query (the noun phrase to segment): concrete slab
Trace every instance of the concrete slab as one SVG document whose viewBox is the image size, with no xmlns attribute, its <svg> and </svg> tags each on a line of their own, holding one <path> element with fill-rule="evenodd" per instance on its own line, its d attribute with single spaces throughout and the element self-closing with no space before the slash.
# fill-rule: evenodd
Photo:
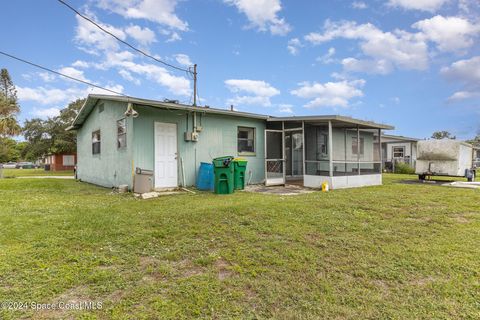
<svg viewBox="0 0 480 320">
<path fill-rule="evenodd" d="M 305 194 L 311 193 L 316 191 L 316 190 L 295 185 L 278 186 L 274 186 L 256 185 L 248 185 L 245 189 L 246 192 L 250 192 L 270 194 L 286 196 Z"/>
<path fill-rule="evenodd" d="M 480 182 L 463 182 L 458 181 L 454 182 L 442 184 L 442 186 L 454 187 L 459 188 L 476 189 L 480 189 Z"/>
</svg>

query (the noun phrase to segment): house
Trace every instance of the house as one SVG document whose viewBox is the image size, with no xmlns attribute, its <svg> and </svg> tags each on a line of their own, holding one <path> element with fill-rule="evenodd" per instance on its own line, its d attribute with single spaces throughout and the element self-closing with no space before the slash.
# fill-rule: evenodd
<svg viewBox="0 0 480 320">
<path fill-rule="evenodd" d="M 43 165 L 51 171 L 61 171 L 74 170 L 77 161 L 77 157 L 76 153 L 57 153 L 55 154 L 50 154 L 44 157 L 43 161 Z"/>
<path fill-rule="evenodd" d="M 106 95 L 89 95 L 69 130 L 77 130 L 77 177 L 83 181 L 107 187 L 123 185 L 133 186 L 137 168 L 153 172 L 153 188 L 171 188 L 183 185 L 194 186 L 200 162 L 211 162 L 213 158 L 226 155 L 248 159 L 247 178 L 248 183 L 264 183 L 268 185 L 280 185 L 292 180 L 305 186 L 319 188 L 324 181 L 328 182 L 332 188 L 340 188 L 382 184 L 382 168 L 380 140 L 382 130 L 394 129 L 391 126 L 339 116 L 278 117 L 206 107 L 189 106 L 176 103 Z"/>
<path fill-rule="evenodd" d="M 382 150 L 383 166 L 385 170 L 390 171 L 394 171 L 394 165 L 397 163 L 405 163 L 409 165 L 414 168 L 415 166 L 417 154 L 417 143 L 419 139 L 402 136 L 394 135 L 388 135 L 384 134 L 382 137 Z"/>
</svg>

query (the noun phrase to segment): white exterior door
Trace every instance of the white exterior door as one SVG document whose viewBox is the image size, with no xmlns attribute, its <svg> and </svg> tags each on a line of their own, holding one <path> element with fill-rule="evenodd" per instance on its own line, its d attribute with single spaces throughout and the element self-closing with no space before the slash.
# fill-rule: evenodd
<svg viewBox="0 0 480 320">
<path fill-rule="evenodd" d="M 154 132 L 155 138 L 155 188 L 172 188 L 178 186 L 177 145 L 177 128 L 176 124 L 155 122 L 155 128 Z"/>
</svg>

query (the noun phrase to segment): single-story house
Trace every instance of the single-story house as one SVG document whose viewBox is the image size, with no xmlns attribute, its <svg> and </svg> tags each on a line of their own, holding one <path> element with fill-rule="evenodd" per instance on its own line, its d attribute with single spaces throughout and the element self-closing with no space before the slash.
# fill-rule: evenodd
<svg viewBox="0 0 480 320">
<path fill-rule="evenodd" d="M 56 153 L 54 154 L 50 154 L 44 157 L 43 161 L 43 165 L 51 171 L 61 171 L 74 170 L 77 161 L 77 157 L 76 153 Z"/>
<path fill-rule="evenodd" d="M 393 171 L 395 163 L 404 163 L 408 164 L 413 167 L 415 167 L 416 160 L 417 156 L 417 143 L 420 139 L 396 135 L 391 135 L 383 134 L 382 139 L 382 151 L 383 165 L 386 170 Z"/>
<path fill-rule="evenodd" d="M 133 186 L 137 168 L 153 172 L 153 188 L 170 188 L 195 185 L 197 172 L 201 162 L 211 162 L 213 158 L 226 155 L 248 159 L 246 179 L 250 184 L 282 185 L 293 179 L 307 187 L 319 188 L 323 182 L 328 182 L 331 188 L 340 188 L 382 184 L 381 130 L 391 130 L 392 126 L 340 116 L 326 116 L 276 117 L 216 108 L 192 106 L 176 103 L 117 96 L 91 94 L 87 99 L 69 130 L 77 130 L 77 176 L 80 180 L 107 187 L 123 185 Z"/>
</svg>

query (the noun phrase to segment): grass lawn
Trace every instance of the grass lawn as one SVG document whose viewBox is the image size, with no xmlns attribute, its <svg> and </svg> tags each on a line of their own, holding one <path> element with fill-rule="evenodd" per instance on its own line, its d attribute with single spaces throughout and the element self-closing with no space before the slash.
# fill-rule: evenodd
<svg viewBox="0 0 480 320">
<path fill-rule="evenodd" d="M 230 196 L 218 196 L 207 193 L 167 196 L 149 200 L 138 200 L 128 195 L 111 194 L 109 190 L 70 180 L 0 179 L 0 301 L 48 303 L 88 301 L 103 302 L 102 309 L 95 311 L 16 311 L 0 310 L 0 319 L 28 318 L 139 319 L 243 318 L 312 319 L 480 319 L 480 191 L 419 184 L 404 184 L 402 180 L 417 180 L 416 176 L 385 175 L 383 186 L 314 193 L 288 197 L 238 192 Z"/>
<path fill-rule="evenodd" d="M 73 171 L 46 171 L 43 169 L 0 169 L 1 170 L 3 170 L 3 176 L 6 178 L 16 177 L 35 176 L 72 176 L 74 175 Z"/>
</svg>

